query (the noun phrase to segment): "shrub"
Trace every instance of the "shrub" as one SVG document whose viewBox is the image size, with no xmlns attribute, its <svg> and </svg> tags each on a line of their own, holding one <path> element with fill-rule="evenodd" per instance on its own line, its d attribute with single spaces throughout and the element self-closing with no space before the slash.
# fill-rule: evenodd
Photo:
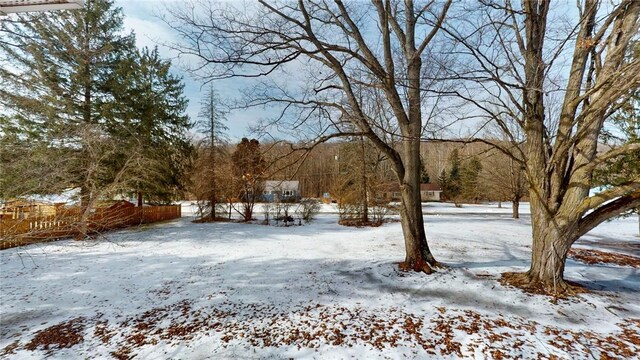
<svg viewBox="0 0 640 360">
<path fill-rule="evenodd" d="M 309 222 L 314 219 L 319 212 L 321 208 L 321 203 L 316 199 L 305 199 L 301 200 L 297 211 L 302 219 L 306 222 Z"/>
</svg>

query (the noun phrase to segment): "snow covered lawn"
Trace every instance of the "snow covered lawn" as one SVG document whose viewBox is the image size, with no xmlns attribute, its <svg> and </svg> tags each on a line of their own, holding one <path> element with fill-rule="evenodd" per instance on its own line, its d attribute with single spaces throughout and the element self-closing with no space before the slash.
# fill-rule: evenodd
<svg viewBox="0 0 640 360">
<path fill-rule="evenodd" d="M 525 270 L 528 264 L 530 233 L 528 218 L 513 220 L 493 207 L 470 207 L 476 214 L 454 213 L 426 216 L 427 232 L 433 252 L 450 267 L 431 276 L 397 272 L 395 263 L 402 259 L 404 249 L 400 226 L 396 221 L 377 228 L 348 228 L 337 225 L 337 215 L 325 213 L 311 225 L 284 228 L 232 223 L 192 224 L 189 218 L 111 233 L 96 242 L 59 241 L 0 252 L 0 358 L 138 358 L 142 359 L 269 358 L 539 358 L 637 358 L 640 351 L 640 268 L 605 263 L 589 265 L 569 259 L 565 276 L 594 290 L 569 301 L 556 301 L 503 286 L 497 281 L 501 272 Z M 628 218 L 602 224 L 575 246 L 616 252 L 638 257 L 637 218 Z"/>
</svg>

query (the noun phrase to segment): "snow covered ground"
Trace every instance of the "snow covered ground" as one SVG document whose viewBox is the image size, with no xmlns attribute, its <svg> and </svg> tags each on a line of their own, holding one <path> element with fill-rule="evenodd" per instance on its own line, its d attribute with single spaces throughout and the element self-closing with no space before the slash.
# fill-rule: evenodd
<svg viewBox="0 0 640 360">
<path fill-rule="evenodd" d="M 81 358 L 200 359 L 216 358 L 494 358 L 637 358 L 640 350 L 640 268 L 607 264 L 589 265 L 569 259 L 565 276 L 594 290 L 570 300 L 554 300 L 503 286 L 497 281 L 502 272 L 526 270 L 530 254 L 530 230 L 527 215 L 519 220 L 509 219 L 510 208 L 465 205 L 461 210 L 445 204 L 425 204 L 426 218 L 426 229 L 432 250 L 449 268 L 430 275 L 397 272 L 395 263 L 402 259 L 404 249 L 400 225 L 396 221 L 377 228 L 348 228 L 337 225 L 337 215 L 326 213 L 309 225 L 285 228 L 233 223 L 193 224 L 190 218 L 110 233 L 97 241 L 61 241 L 0 251 L 0 358 Z M 637 217 L 606 222 L 583 238 L 577 247 L 616 251 L 638 256 Z"/>
</svg>

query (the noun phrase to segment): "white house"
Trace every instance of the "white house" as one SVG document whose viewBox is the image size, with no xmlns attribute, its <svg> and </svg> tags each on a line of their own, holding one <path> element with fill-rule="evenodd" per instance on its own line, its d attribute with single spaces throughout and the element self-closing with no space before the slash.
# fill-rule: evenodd
<svg viewBox="0 0 640 360">
<path fill-rule="evenodd" d="M 440 201 L 440 196 L 443 190 L 437 184 L 429 183 L 421 183 L 420 186 L 421 201 Z"/>
<path fill-rule="evenodd" d="M 265 201 L 272 202 L 277 200 L 282 201 L 296 201 L 300 199 L 299 182 L 300 181 L 269 180 L 264 182 L 263 198 Z"/>
</svg>

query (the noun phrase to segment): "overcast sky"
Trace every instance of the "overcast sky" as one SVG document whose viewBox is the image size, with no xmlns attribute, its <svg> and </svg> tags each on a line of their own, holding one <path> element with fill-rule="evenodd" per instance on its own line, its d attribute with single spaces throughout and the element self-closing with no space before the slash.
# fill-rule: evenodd
<svg viewBox="0 0 640 360">
<path fill-rule="evenodd" d="M 173 41 L 174 37 L 172 30 L 160 19 L 156 15 L 161 13 L 164 8 L 165 1 L 153 0 L 116 0 L 114 4 L 122 8 L 125 16 L 124 23 L 127 30 L 133 30 L 136 35 L 136 40 L 139 47 L 147 46 L 152 48 L 157 45 L 162 56 L 173 60 L 173 73 L 184 77 L 185 89 L 185 94 L 189 101 L 188 113 L 193 121 L 197 120 L 197 115 L 199 111 L 199 102 L 205 89 L 201 89 L 201 84 L 194 81 L 185 70 L 187 65 L 175 58 L 177 54 L 161 44 Z M 228 116 L 229 134 L 232 140 L 238 140 L 244 136 L 249 136 L 248 126 L 259 117 L 261 112 L 257 110 L 235 111 Z M 238 96 L 238 89 L 244 86 L 239 79 L 222 82 L 213 83 L 222 96 L 234 98 Z M 172 1 L 179 4 L 181 1 Z"/>
</svg>

